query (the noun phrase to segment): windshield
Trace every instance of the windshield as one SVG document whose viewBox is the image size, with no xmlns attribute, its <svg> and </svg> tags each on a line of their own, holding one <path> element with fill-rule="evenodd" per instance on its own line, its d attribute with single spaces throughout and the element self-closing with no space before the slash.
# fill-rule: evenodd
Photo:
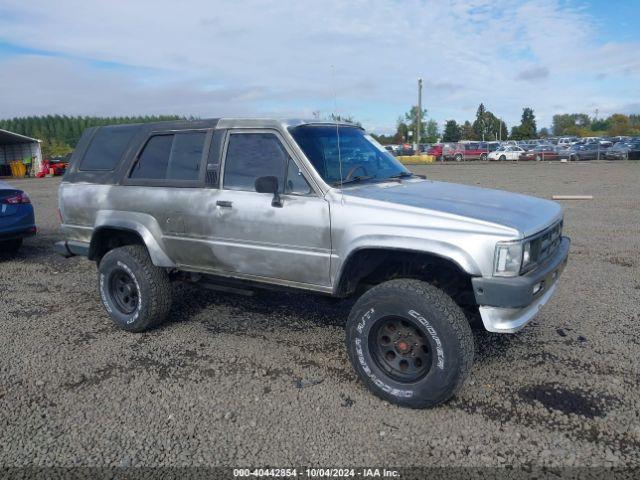
<svg viewBox="0 0 640 480">
<path fill-rule="evenodd" d="M 341 125 L 305 125 L 291 128 L 290 132 L 295 140 L 317 171 L 328 184 L 334 185 L 360 178 L 364 180 L 383 179 L 404 174 L 411 175 L 405 167 L 372 137 L 359 128 Z M 340 140 L 338 146 L 338 135 Z"/>
</svg>

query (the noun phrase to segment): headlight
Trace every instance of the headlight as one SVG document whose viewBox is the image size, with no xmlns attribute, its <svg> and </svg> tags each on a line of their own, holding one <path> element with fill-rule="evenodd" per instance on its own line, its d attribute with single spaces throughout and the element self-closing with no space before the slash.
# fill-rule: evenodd
<svg viewBox="0 0 640 480">
<path fill-rule="evenodd" d="M 523 245 L 522 241 L 514 241 L 512 242 L 498 242 L 495 249 L 494 266 L 494 276 L 517 276 L 520 272 L 523 261 Z"/>
</svg>

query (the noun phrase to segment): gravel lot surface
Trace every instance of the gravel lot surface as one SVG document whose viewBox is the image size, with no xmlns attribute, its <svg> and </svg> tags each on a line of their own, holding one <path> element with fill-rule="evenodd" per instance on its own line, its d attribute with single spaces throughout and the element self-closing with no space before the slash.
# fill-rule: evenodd
<svg viewBox="0 0 640 480">
<path fill-rule="evenodd" d="M 148 334 L 129 334 L 114 327 L 98 299 L 96 265 L 82 258 L 63 259 L 53 252 L 52 243 L 60 238 L 56 211 L 58 179 L 12 181 L 29 193 L 35 205 L 40 235 L 27 241 L 16 258 L 0 258 L 0 465 L 175 466 L 199 465 L 256 466 L 479 465 L 640 466 L 640 162 L 590 162 L 575 164 L 546 163 L 433 165 L 414 168 L 432 178 L 523 192 L 549 198 L 553 194 L 592 194 L 595 200 L 566 202 L 565 233 L 573 238 L 571 256 L 555 297 L 532 324 L 517 335 L 496 335 L 476 331 L 476 360 L 471 376 L 457 397 L 438 409 L 418 411 L 393 407 L 368 393 L 352 371 L 344 351 L 344 326 L 351 302 L 308 295 L 262 292 L 250 298 L 177 285 L 170 323 Z"/>
</svg>

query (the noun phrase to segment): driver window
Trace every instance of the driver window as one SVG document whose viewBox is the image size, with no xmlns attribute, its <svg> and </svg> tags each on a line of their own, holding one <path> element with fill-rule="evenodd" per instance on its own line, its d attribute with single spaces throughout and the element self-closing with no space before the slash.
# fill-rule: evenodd
<svg viewBox="0 0 640 480">
<path fill-rule="evenodd" d="M 255 191 L 255 182 L 257 178 L 264 176 L 276 176 L 278 180 L 279 190 L 283 192 L 284 176 L 285 168 L 289 159 L 288 154 L 278 138 L 273 133 L 232 133 L 229 138 L 226 155 L 223 188 L 232 190 Z"/>
</svg>

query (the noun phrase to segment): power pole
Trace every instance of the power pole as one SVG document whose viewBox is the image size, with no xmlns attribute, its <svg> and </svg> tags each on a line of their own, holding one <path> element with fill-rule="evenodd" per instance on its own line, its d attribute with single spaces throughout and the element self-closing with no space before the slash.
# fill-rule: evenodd
<svg viewBox="0 0 640 480">
<path fill-rule="evenodd" d="M 416 135 L 416 139 L 415 152 L 419 155 L 420 135 L 421 124 L 422 102 L 422 78 L 418 78 L 418 107 L 417 118 Z"/>
</svg>

